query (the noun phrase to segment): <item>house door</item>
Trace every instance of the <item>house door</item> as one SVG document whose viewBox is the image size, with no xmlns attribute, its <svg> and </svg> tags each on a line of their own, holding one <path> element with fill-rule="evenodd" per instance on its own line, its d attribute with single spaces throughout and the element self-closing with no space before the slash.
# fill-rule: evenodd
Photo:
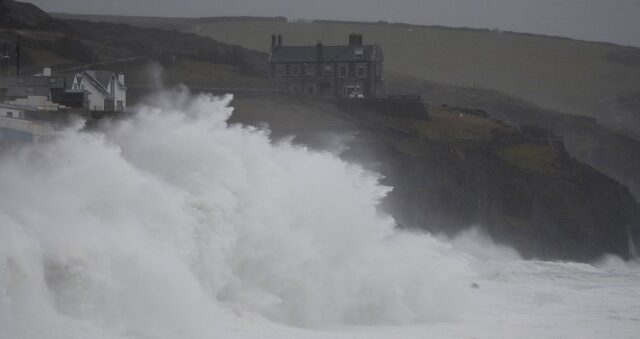
<svg viewBox="0 0 640 339">
<path fill-rule="evenodd" d="M 105 99 L 104 102 L 104 110 L 107 111 L 114 111 L 114 101 L 109 99 Z"/>
</svg>

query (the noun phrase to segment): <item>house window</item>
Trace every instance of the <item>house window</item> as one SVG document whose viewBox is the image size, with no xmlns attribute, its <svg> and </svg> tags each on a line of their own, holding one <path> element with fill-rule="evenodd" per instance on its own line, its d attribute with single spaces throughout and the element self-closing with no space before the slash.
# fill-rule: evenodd
<svg viewBox="0 0 640 339">
<path fill-rule="evenodd" d="M 50 84 L 54 84 L 57 83 L 57 79 L 55 78 L 50 78 L 49 81 Z"/>
<path fill-rule="evenodd" d="M 324 74 L 327 75 L 332 75 L 333 73 L 333 65 L 329 64 L 325 64 L 323 68 Z"/>
<path fill-rule="evenodd" d="M 10 111 L 6 113 L 6 116 L 11 118 L 12 116 L 13 118 L 13 112 Z"/>
<path fill-rule="evenodd" d="M 305 75 L 309 76 L 313 76 L 316 75 L 316 66 L 313 64 L 306 64 L 305 67 Z"/>
<path fill-rule="evenodd" d="M 340 77 L 347 77 L 347 65 L 340 65 L 339 70 Z"/>
<path fill-rule="evenodd" d="M 285 71 L 285 66 L 283 65 L 277 65 L 276 68 L 276 76 L 284 76 L 286 72 Z"/>
<path fill-rule="evenodd" d="M 308 85 L 307 88 L 307 94 L 309 95 L 313 95 L 315 91 L 315 89 L 314 85 Z"/>
<path fill-rule="evenodd" d="M 352 98 L 359 98 L 363 97 L 362 91 L 360 86 L 358 85 L 349 85 L 345 87 L 345 93 L 347 97 Z"/>
<path fill-rule="evenodd" d="M 354 58 L 359 59 L 363 59 L 364 57 L 364 50 L 361 48 L 359 48 L 354 51 Z"/>
<path fill-rule="evenodd" d="M 298 65 L 293 65 L 292 68 L 292 75 L 296 76 L 300 75 L 300 66 Z"/>
<path fill-rule="evenodd" d="M 364 64 L 358 64 L 356 67 L 356 72 L 358 77 L 366 77 L 366 65 Z"/>
<path fill-rule="evenodd" d="M 117 107 L 118 111 L 122 111 L 124 108 L 123 102 L 122 100 L 118 100 L 117 103 Z"/>
</svg>

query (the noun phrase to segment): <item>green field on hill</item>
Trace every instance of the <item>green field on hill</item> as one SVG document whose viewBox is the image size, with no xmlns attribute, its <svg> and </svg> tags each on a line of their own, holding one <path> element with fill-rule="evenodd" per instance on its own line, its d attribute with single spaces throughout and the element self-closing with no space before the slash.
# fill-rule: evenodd
<svg viewBox="0 0 640 339">
<path fill-rule="evenodd" d="M 193 32 L 227 43 L 265 52 L 270 50 L 270 34 L 283 33 L 285 44 L 312 44 L 321 39 L 326 44 L 344 44 L 350 31 L 364 34 L 365 42 L 382 44 L 385 55 L 385 70 L 388 75 L 406 76 L 451 85 L 494 90 L 549 109 L 597 118 L 601 123 L 619 130 L 625 130 L 640 138 L 640 52 L 639 48 L 545 36 L 496 31 L 401 24 L 320 21 L 308 22 L 287 22 L 283 20 L 251 18 L 204 18 L 196 19 L 108 16 L 81 16 L 56 14 L 60 17 L 112 22 Z"/>
<path fill-rule="evenodd" d="M 275 32 L 284 34 L 284 44 L 308 44 L 321 40 L 326 44 L 345 44 L 347 34 L 352 31 L 364 33 L 365 42 L 376 42 L 383 45 L 385 56 L 385 66 L 387 71 L 453 85 L 491 89 L 552 109 L 575 114 L 595 117 L 602 122 L 613 127 L 637 131 L 640 126 L 640 107 L 621 104 L 628 98 L 640 94 L 640 49 L 606 44 L 577 41 L 568 39 L 502 32 L 393 24 L 340 23 L 329 22 L 302 23 L 242 21 L 231 22 L 227 21 L 203 23 L 193 27 L 194 31 L 223 42 L 263 51 L 268 51 L 270 47 L 270 33 Z"/>
</svg>

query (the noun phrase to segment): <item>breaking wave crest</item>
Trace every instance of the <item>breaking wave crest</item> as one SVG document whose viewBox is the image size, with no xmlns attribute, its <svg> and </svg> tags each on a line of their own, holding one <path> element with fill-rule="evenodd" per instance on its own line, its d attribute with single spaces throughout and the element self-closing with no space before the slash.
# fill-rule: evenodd
<svg viewBox="0 0 640 339">
<path fill-rule="evenodd" d="M 0 171 L 0 338 L 93 337 L 211 338 L 223 325 L 232 327 L 239 314 L 264 318 L 281 323 L 312 327 L 342 324 L 399 324 L 449 319 L 461 311 L 472 272 L 469 258 L 429 235 L 395 232 L 393 217 L 378 212 L 377 205 L 390 189 L 379 184 L 377 176 L 328 153 L 314 152 L 288 142 L 272 143 L 267 131 L 228 123 L 231 97 L 193 96 L 184 92 L 159 94 L 151 105 L 141 106 L 131 119 L 111 123 L 98 133 L 70 129 L 59 139 L 47 145 L 29 145 L 2 155 Z"/>
</svg>

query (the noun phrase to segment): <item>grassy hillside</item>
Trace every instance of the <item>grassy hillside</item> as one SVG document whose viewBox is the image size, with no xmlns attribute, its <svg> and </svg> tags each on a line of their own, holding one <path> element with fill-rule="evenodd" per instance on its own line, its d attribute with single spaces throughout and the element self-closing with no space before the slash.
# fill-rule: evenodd
<svg viewBox="0 0 640 339">
<path fill-rule="evenodd" d="M 319 39 L 329 43 L 344 43 L 347 33 L 353 31 L 362 32 L 368 41 L 381 43 L 384 48 L 386 70 L 454 85 L 486 88 L 500 91 L 540 105 L 562 111 L 596 117 L 604 122 L 622 127 L 631 119 L 640 127 L 640 111 L 626 110 L 618 106 L 617 98 L 640 92 L 640 49 L 546 37 L 485 31 L 381 24 L 320 23 L 243 22 L 213 22 L 200 27 L 199 33 L 227 43 L 239 44 L 252 49 L 269 51 L 269 32 L 282 32 L 286 43 L 297 44 L 312 43 Z"/>
<path fill-rule="evenodd" d="M 609 44 L 586 42 L 552 37 L 483 30 L 457 29 L 428 26 L 415 26 L 402 24 L 329 22 L 291 23 L 274 20 L 222 20 L 191 19 L 191 24 L 183 19 L 163 19 L 170 25 L 224 42 L 266 52 L 269 50 L 269 35 L 274 32 L 283 33 L 285 44 L 308 44 L 320 39 L 328 44 L 344 43 L 349 32 L 355 31 L 363 33 L 366 41 L 380 43 L 384 46 L 386 71 L 452 85 L 495 90 L 550 109 L 593 117 L 607 125 L 640 135 L 640 106 L 635 99 L 640 93 L 640 49 Z M 149 26 L 160 25 L 161 19 L 151 18 L 87 16 L 91 20 L 111 20 Z"/>
</svg>

